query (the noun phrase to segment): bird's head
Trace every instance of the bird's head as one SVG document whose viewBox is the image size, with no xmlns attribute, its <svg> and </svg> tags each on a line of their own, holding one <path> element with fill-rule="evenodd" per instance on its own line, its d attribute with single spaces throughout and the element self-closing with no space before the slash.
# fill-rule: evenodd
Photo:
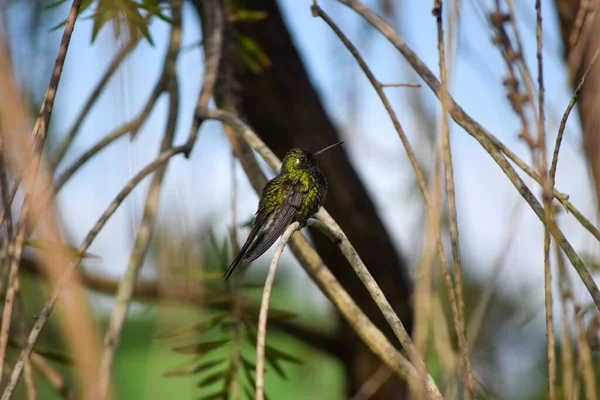
<svg viewBox="0 0 600 400">
<path fill-rule="evenodd" d="M 282 172 L 291 172 L 299 170 L 309 170 L 318 167 L 316 156 L 308 151 L 304 149 L 296 148 L 297 149 L 292 149 L 287 152 L 282 163 Z"/>
<path fill-rule="evenodd" d="M 318 167 L 317 156 L 325 151 L 335 147 L 344 143 L 343 140 L 314 153 L 312 153 L 304 149 L 297 148 L 289 150 L 284 158 L 282 165 L 281 172 L 291 172 L 301 170 L 310 170 Z"/>
</svg>

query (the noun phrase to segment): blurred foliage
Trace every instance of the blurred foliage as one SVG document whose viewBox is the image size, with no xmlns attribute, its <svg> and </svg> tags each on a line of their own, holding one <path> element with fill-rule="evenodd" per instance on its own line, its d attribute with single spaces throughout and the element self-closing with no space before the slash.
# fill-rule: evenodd
<svg viewBox="0 0 600 400">
<path fill-rule="evenodd" d="M 151 44 L 154 44 L 148 28 L 149 20 L 142 15 L 142 11 L 146 11 L 151 16 L 156 16 L 166 22 L 171 22 L 169 18 L 163 13 L 164 9 L 160 4 L 160 0 L 144 0 L 140 1 L 128 0 L 82 0 L 79 13 L 83 13 L 96 3 L 96 7 L 89 18 L 93 20 L 93 27 L 91 40 L 93 43 L 98 34 L 109 21 L 113 24 L 115 37 L 119 37 L 123 28 L 127 30 L 129 37 L 133 38 L 140 34 Z M 70 1 L 68 0 L 59 0 L 46 6 L 47 9 L 58 7 Z M 66 19 L 53 28 L 58 29 L 62 27 L 66 24 Z"/>
</svg>

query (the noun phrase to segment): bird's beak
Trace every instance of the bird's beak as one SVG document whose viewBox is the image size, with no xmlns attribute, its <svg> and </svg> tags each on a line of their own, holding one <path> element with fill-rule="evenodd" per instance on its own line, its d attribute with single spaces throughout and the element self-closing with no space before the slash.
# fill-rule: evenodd
<svg viewBox="0 0 600 400">
<path fill-rule="evenodd" d="M 330 149 L 338 146 L 343 144 L 344 142 L 345 141 L 340 141 L 325 148 L 314 153 L 314 156 L 316 156 Z"/>
</svg>

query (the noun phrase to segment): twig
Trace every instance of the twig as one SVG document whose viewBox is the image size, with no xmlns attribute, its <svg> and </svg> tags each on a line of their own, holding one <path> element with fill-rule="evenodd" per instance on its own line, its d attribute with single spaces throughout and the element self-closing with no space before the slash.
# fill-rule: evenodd
<svg viewBox="0 0 600 400">
<path fill-rule="evenodd" d="M 134 287 L 141 267 L 149 248 L 155 219 L 157 212 L 163 180 L 166 170 L 166 165 L 159 168 L 154 175 L 148 191 L 144 209 L 144 214 L 136 235 L 135 243 L 123 278 L 120 283 L 117 293 L 115 308 L 113 310 L 105 337 L 105 346 L 100 367 L 100 400 L 106 399 L 108 395 L 116 350 L 119 343 L 129 305 L 132 299 Z M 181 41 L 181 3 L 176 0 L 172 0 L 171 5 L 173 22 L 170 37 L 170 42 L 160 80 L 165 85 L 163 89 L 169 91 L 169 111 L 167 125 L 160 150 L 161 154 L 171 148 L 176 128 L 179 106 L 179 92 L 175 69 Z"/>
<path fill-rule="evenodd" d="M 212 98 L 218 76 L 222 54 L 223 40 L 223 32 L 224 26 L 222 9 L 220 0 L 203 0 L 199 2 L 199 9 L 202 15 L 203 46 L 205 57 L 204 71 L 202 85 L 197 103 L 193 120 L 188 139 L 188 146 L 191 152 L 193 148 L 197 137 L 197 133 L 203 121 L 199 116 L 199 113 L 207 108 L 210 100 Z M 186 158 L 191 155 L 187 152 Z"/>
<path fill-rule="evenodd" d="M 543 208 L 533 194 L 503 155 L 495 143 L 492 135 L 473 119 L 449 96 L 451 104 L 450 114 L 455 122 L 465 129 L 465 131 L 475 138 L 495 161 L 536 214 L 540 220 L 544 222 L 544 212 Z M 406 59 L 432 90 L 436 96 L 440 97 L 440 85 L 438 80 L 420 59 L 407 45 L 403 40 L 386 22 L 357 0 L 338 0 L 359 14 L 378 30 L 403 54 Z M 557 225 L 553 222 L 550 228 L 552 235 L 563 250 L 590 294 L 596 306 L 600 311 L 600 292 L 589 271 Z"/>
<path fill-rule="evenodd" d="M 41 356 L 35 353 L 31 353 L 31 361 L 35 369 L 46 381 L 50 386 L 54 389 L 66 400 L 77 400 L 77 396 L 71 386 L 66 381 L 59 372 L 55 370 L 53 366 L 49 363 Z"/>
<path fill-rule="evenodd" d="M 434 7 L 436 19 L 441 85 L 442 124 L 442 155 L 445 173 L 449 215 L 451 243 L 453 259 L 455 289 L 456 293 L 457 322 L 456 327 L 459 349 L 464 370 L 463 376 L 464 392 L 464 398 L 467 399 L 469 392 L 472 399 L 476 399 L 477 395 L 469 355 L 469 351 L 465 333 L 464 305 L 461 263 L 459 245 L 459 234 L 457 222 L 457 214 L 455 200 L 453 169 L 448 118 L 447 112 L 450 106 L 447 80 L 447 76 L 444 35 L 442 18 L 443 12 L 443 5 L 442 0 L 434 0 Z"/>
<path fill-rule="evenodd" d="M 5 362 L 7 342 L 15 296 L 17 292 L 19 263 L 22 253 L 25 236 L 28 229 L 28 219 L 32 204 L 32 197 L 36 183 L 37 175 L 48 127 L 50 120 L 57 88 L 60 80 L 70 40 L 74 27 L 81 2 L 81 0 L 74 0 L 69 12 L 52 74 L 45 98 L 35 124 L 32 136 L 38 135 L 37 141 L 34 140 L 34 153 L 29 167 L 26 192 L 18 227 L 16 234 L 10 267 L 8 290 L 6 296 L 2 319 L 0 342 L 0 381 L 1 381 Z M 9 210 L 8 205 L 4 210 Z"/>
<path fill-rule="evenodd" d="M 554 223 L 553 218 L 552 205 L 553 193 L 552 195 L 553 182 L 548 175 L 546 142 L 544 101 L 545 91 L 543 75 L 542 30 L 542 19 L 541 0 L 536 0 L 535 6 L 536 12 L 537 63 L 538 71 L 538 119 L 537 123 L 538 133 L 538 146 L 540 149 L 540 175 L 544 177 L 544 184 L 542 185 L 544 210 L 544 282 L 547 347 L 549 396 L 551 400 L 556 400 L 556 374 L 555 341 L 553 329 L 552 294 L 550 256 L 550 226 Z"/>
<path fill-rule="evenodd" d="M 113 59 L 101 78 L 97 83 L 91 94 L 81 109 L 72 127 L 65 137 L 58 146 L 51 158 L 49 170 L 54 171 L 63 159 L 68 149 L 76 137 L 85 119 L 107 85 L 108 82 L 128 55 L 132 52 L 139 42 L 141 36 L 129 39 L 127 44 L 123 46 Z M 146 16 L 146 24 L 150 16 Z"/>
<path fill-rule="evenodd" d="M 558 158 L 560 148 L 567 121 L 572 110 L 578 99 L 580 93 L 591 70 L 591 69 L 600 53 L 600 46 L 595 52 L 593 57 L 583 74 L 564 113 L 560 123 L 553 154 L 549 176 L 550 177 L 551 185 L 554 186 L 556 172 L 557 168 Z M 596 238 L 600 241 L 600 236 Z"/>
<path fill-rule="evenodd" d="M 135 187 L 150 174 L 163 166 L 171 158 L 176 155 L 184 153 L 189 150 L 187 145 L 177 146 L 162 153 L 153 161 L 136 174 L 118 194 L 105 211 L 87 235 L 78 249 L 77 252 L 80 256 L 84 254 L 105 224 Z M 40 312 L 36 321 L 29 335 L 27 346 L 22 352 L 18 362 L 15 366 L 9 382 L 0 400 L 9 400 L 13 393 L 23 371 L 23 361 L 25 357 L 29 357 L 42 329 L 45 325 L 59 296 L 72 273 L 80 263 L 82 259 L 79 259 L 69 265 L 59 280 L 50 297 Z"/>
<path fill-rule="evenodd" d="M 280 239 L 271 262 L 265 283 L 260 308 L 257 333 L 256 358 L 256 400 L 264 400 L 264 367 L 266 336 L 266 329 L 268 312 L 270 297 L 277 267 L 284 248 L 290 238 L 300 227 L 299 222 L 294 222 L 287 227 Z"/>
<path fill-rule="evenodd" d="M 240 278 L 240 274 L 236 274 L 232 277 L 231 288 L 231 311 L 234 318 L 233 334 L 232 353 L 232 368 L 233 372 L 229 389 L 232 400 L 239 400 L 240 394 L 240 383 L 239 368 L 241 356 L 241 310 L 241 296 L 239 284 Z M 232 187 L 231 194 L 231 210 L 232 218 L 230 231 L 231 243 L 234 255 L 240 251 L 240 247 L 237 238 L 237 226 L 238 222 L 237 215 L 237 210 L 238 188 L 236 176 L 236 158 L 233 152 L 231 154 L 231 183 Z"/>
<path fill-rule="evenodd" d="M 385 84 L 383 83 L 379 83 L 379 87 L 383 88 L 394 87 L 398 87 L 417 88 L 421 88 L 422 86 L 421 84 L 413 83 L 389 83 Z"/>
<path fill-rule="evenodd" d="M 579 39 L 583 25 L 585 21 L 587 14 L 591 7 L 592 0 L 580 0 L 579 6 L 575 20 L 571 31 L 569 36 L 568 43 L 568 47 L 567 51 L 570 53 L 577 43 Z"/>
<path fill-rule="evenodd" d="M 574 314 L 579 356 L 579 366 L 583 380 L 586 400 L 593 400 L 597 399 L 594 364 L 590 350 L 590 347 L 586 339 L 583 324 L 582 312 L 579 306 L 574 305 Z"/>
<path fill-rule="evenodd" d="M 355 395 L 350 400 L 368 400 L 372 398 L 383 385 L 390 379 L 392 375 L 392 371 L 384 364 L 382 364 L 361 386 Z"/>
<path fill-rule="evenodd" d="M 360 309 L 327 268 L 317 253 L 309 244 L 305 237 L 301 235 L 294 235 L 290 241 L 290 247 L 304 268 L 341 313 L 343 317 L 373 352 L 379 357 L 400 377 L 406 380 L 415 388 L 422 382 L 418 377 L 417 371 L 408 360 L 398 352 Z M 217 119 L 227 124 L 275 170 L 280 168 L 281 162 L 256 134 L 234 114 L 220 110 L 206 110 L 200 116 L 205 119 Z M 257 192 L 261 191 L 266 179 L 257 164 L 252 153 L 236 153 L 252 185 Z M 329 228 L 330 221 L 324 220 L 322 226 L 331 231 L 325 235 L 334 239 L 336 244 L 341 245 L 343 240 L 347 241 L 342 232 L 343 238 L 338 232 L 339 228 L 334 221 L 333 229 Z M 425 383 L 429 397 L 433 399 L 441 399 L 442 397 L 433 379 L 428 374 L 425 378 Z M 357 255 L 357 259 L 352 258 L 351 264 L 357 269 L 365 266 Z M 386 300 L 380 291 L 375 297 L 375 301 Z M 322 208 L 319 214 L 320 218 L 327 214 Z M 347 259 L 351 254 L 347 253 L 345 246 L 343 252 Z M 361 273 L 361 279 L 369 275 L 367 270 L 365 275 Z M 313 224 L 312 218 L 307 224 Z M 385 311 L 384 316 L 390 316 Z"/>
<path fill-rule="evenodd" d="M 356 48 L 327 14 L 317 5 L 312 5 L 313 16 L 322 18 L 330 27 L 354 57 L 376 91 L 385 107 L 404 146 L 413 169 L 427 210 L 428 215 L 432 215 L 432 208 L 425 184 L 425 180 L 408 139 L 387 97 L 379 85 L 374 75 Z M 366 268 L 356 268 L 353 262 L 354 254 L 360 260 L 352 247 L 346 247 L 348 253 L 343 252 L 361 280 L 366 287 L 386 318 L 392 329 L 411 358 L 411 360 L 419 360 L 416 370 L 419 370 L 422 362 L 402 324 L 387 301 L 382 302 L 377 299 L 385 299 L 382 293 L 380 298 L 377 285 Z M 435 229 L 435 235 L 438 253 L 447 289 L 456 330 L 458 336 L 464 338 L 464 328 L 461 332 L 454 289 L 443 247 L 440 229 Z M 339 229 L 339 227 L 328 214 L 323 213 L 319 218 Z M 342 243 L 348 239 L 343 235 Z"/>
<path fill-rule="evenodd" d="M 497 34 L 493 37 L 493 41 L 499 48 L 507 69 L 509 75 L 503 82 L 508 92 L 507 96 L 513 109 L 520 119 L 522 127 L 522 131 L 519 135 L 527 144 L 532 152 L 536 149 L 537 143 L 532 137 L 529 128 L 529 123 L 525 113 L 524 105 L 528 103 L 532 104 L 533 100 L 533 93 L 529 85 L 526 85 L 527 90 L 527 94 L 522 94 L 519 89 L 519 78 L 514 65 L 522 56 L 519 37 L 517 27 L 514 21 L 514 8 L 510 0 L 507 1 L 511 14 L 506 15 L 501 12 L 499 6 L 499 1 L 496 1 L 496 11 L 490 14 L 490 20 L 492 27 L 496 30 Z M 514 51 L 511 40 L 506 31 L 504 24 L 509 21 L 513 23 L 513 28 L 517 42 L 518 49 Z M 525 66 L 525 71 L 529 70 Z"/>
<path fill-rule="evenodd" d="M 561 350 L 562 378 L 562 390 L 565 399 L 574 399 L 579 398 L 574 395 L 575 378 L 574 359 L 571 338 L 571 330 L 572 322 L 569 318 L 569 301 L 573 301 L 571 289 L 571 283 L 564 264 L 564 260 L 561 253 L 560 247 L 555 242 L 555 253 L 557 262 L 559 277 L 558 281 L 561 298 L 561 309 L 562 313 L 561 324 L 561 334 L 560 338 Z"/>
</svg>

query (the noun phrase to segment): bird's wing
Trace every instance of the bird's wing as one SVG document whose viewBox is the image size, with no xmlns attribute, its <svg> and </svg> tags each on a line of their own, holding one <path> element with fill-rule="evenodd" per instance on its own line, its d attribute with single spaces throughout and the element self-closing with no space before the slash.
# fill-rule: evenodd
<svg viewBox="0 0 600 400">
<path fill-rule="evenodd" d="M 305 195 L 304 189 L 303 185 L 294 185 L 287 193 L 281 209 L 270 214 L 267 218 L 261 230 L 258 234 L 256 239 L 248 249 L 242 259 L 249 262 L 254 260 L 268 250 L 271 246 L 290 224 L 294 221 L 297 211 L 302 205 Z"/>
</svg>

